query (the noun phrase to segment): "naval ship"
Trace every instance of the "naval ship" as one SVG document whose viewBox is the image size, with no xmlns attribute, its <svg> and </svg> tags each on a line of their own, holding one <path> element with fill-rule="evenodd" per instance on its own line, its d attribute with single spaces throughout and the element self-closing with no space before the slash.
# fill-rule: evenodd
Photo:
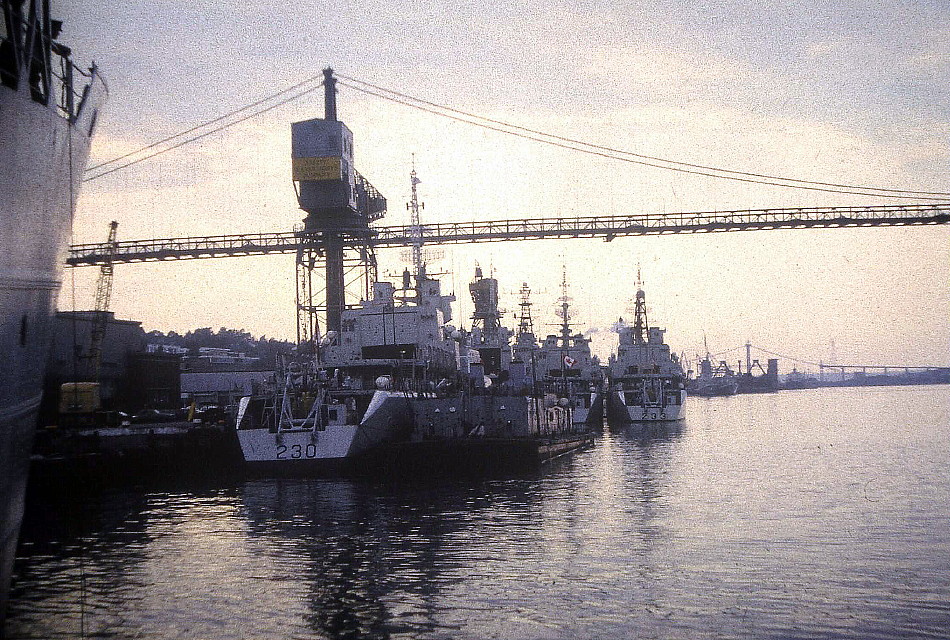
<svg viewBox="0 0 950 640">
<path fill-rule="evenodd" d="M 95 66 L 85 71 L 73 64 L 71 50 L 58 39 L 63 24 L 51 16 L 48 0 L 0 0 L 4 17 L 0 27 L 0 315 L 0 511 L 0 617 L 4 613 L 22 513 L 29 461 L 49 344 L 53 310 L 70 235 L 71 223 L 96 124 L 108 92 Z"/>
<path fill-rule="evenodd" d="M 563 294 L 559 300 L 560 335 L 548 335 L 540 345 L 534 332 L 531 312 L 530 289 L 524 282 L 520 290 L 520 310 L 518 327 L 515 333 L 500 325 L 501 313 L 498 308 L 498 283 L 496 279 L 484 277 L 477 267 L 474 281 L 469 285 L 475 307 L 470 343 L 473 350 L 473 367 L 481 367 L 485 372 L 490 396 L 508 398 L 509 405 L 529 397 L 541 401 L 540 407 L 547 411 L 547 431 L 552 437 L 569 439 L 579 434 L 585 434 L 602 425 L 603 409 L 600 368 L 596 358 L 591 354 L 588 339 L 571 331 L 569 305 L 565 278 L 562 284 Z"/>
<path fill-rule="evenodd" d="M 452 295 L 442 294 L 440 281 L 427 275 L 423 267 L 416 275 L 414 284 L 409 270 L 404 271 L 401 290 L 388 282 L 374 282 L 372 298 L 342 312 L 340 332 L 326 332 L 314 359 L 285 367 L 278 388 L 240 399 L 236 422 L 238 439 L 246 462 L 251 468 L 280 473 L 343 470 L 360 457 L 383 444 L 407 441 L 417 429 L 433 431 L 438 418 L 438 430 L 458 438 L 465 435 L 460 415 L 459 372 L 461 333 L 450 324 Z"/>
<path fill-rule="evenodd" d="M 599 361 L 591 352 L 589 339 L 578 333 L 573 333 L 570 324 L 571 314 L 566 271 L 562 278 L 562 294 L 558 301 L 557 316 L 561 319 L 559 334 L 549 334 L 542 343 L 537 358 L 538 366 L 547 384 L 554 389 L 558 396 L 568 398 L 573 410 L 573 421 L 577 429 L 601 427 L 603 422 L 602 372 Z"/>
<path fill-rule="evenodd" d="M 609 360 L 609 391 L 606 404 L 608 422 L 613 428 L 640 422 L 672 421 L 681 419 L 686 398 L 685 377 L 680 361 L 664 341 L 664 329 L 649 326 L 646 309 L 645 294 L 642 288 L 637 289 L 635 301 L 635 318 L 632 326 L 620 322 L 618 351 Z"/>
<path fill-rule="evenodd" d="M 454 465 L 485 468 L 536 461 L 539 456 L 568 451 L 586 442 L 562 437 L 574 432 L 571 407 L 567 400 L 533 385 L 524 365 L 485 344 L 483 332 L 479 349 L 470 347 L 470 336 L 450 324 L 452 295 L 442 293 L 440 282 L 427 274 L 423 266 L 414 279 L 406 269 L 400 290 L 389 282 L 375 282 L 372 299 L 342 311 L 340 332 L 327 332 L 313 361 L 287 367 L 277 388 L 240 399 L 236 420 L 236 433 L 248 470 L 280 475 L 319 473 L 380 473 L 399 468 L 413 472 L 454 471 Z M 506 363 L 507 369 L 497 368 L 491 363 Z"/>
<path fill-rule="evenodd" d="M 687 384 L 690 395 L 704 397 L 729 396 L 736 394 L 739 384 L 738 378 L 728 366 L 725 361 L 721 361 L 715 366 L 707 349 L 705 357 L 699 361 L 699 372 L 696 378 Z"/>
</svg>

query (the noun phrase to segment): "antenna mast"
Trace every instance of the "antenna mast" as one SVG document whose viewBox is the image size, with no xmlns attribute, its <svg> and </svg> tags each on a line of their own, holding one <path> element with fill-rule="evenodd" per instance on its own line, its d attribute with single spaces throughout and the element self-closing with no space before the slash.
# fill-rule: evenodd
<svg viewBox="0 0 950 640">
<path fill-rule="evenodd" d="M 520 303 L 519 301 L 520 313 L 518 335 L 533 334 L 533 324 L 530 309 L 532 305 L 530 301 L 530 296 L 531 290 L 525 281 L 521 287 L 520 292 Z"/>
<path fill-rule="evenodd" d="M 635 306 L 635 316 L 633 336 L 635 344 L 644 344 L 648 343 L 647 334 L 649 326 L 647 315 L 645 300 L 645 294 L 642 288 L 642 283 L 639 264 L 638 262 L 637 273 L 637 288 Z"/>
<path fill-rule="evenodd" d="M 570 321 L 569 304 L 571 299 L 568 295 L 568 284 L 566 278 L 566 266 L 564 265 L 562 273 L 562 281 L 561 286 L 562 290 L 562 294 L 559 300 L 559 308 L 557 312 L 558 317 L 562 319 L 561 326 L 561 338 L 562 356 L 566 356 L 569 346 L 571 333 L 569 319 Z"/>
<path fill-rule="evenodd" d="M 563 394 L 567 395 L 568 391 L 568 384 L 566 378 L 566 369 L 574 363 L 569 355 L 571 335 L 570 324 L 569 303 L 571 299 L 567 294 L 568 288 L 566 276 L 566 265 L 562 267 L 562 296 L 559 298 L 560 308 L 556 314 L 562 319 L 561 327 L 560 380 Z"/>
<path fill-rule="evenodd" d="M 417 176 L 415 168 L 414 154 L 413 153 L 412 168 L 410 175 L 411 181 L 411 201 L 406 206 L 410 210 L 411 216 L 410 225 L 412 248 L 412 262 L 414 271 L 417 278 L 423 273 L 424 266 L 422 256 L 422 250 L 423 240 L 419 214 L 419 210 L 424 207 L 424 203 L 419 203 L 418 199 L 417 186 L 421 181 Z"/>
</svg>

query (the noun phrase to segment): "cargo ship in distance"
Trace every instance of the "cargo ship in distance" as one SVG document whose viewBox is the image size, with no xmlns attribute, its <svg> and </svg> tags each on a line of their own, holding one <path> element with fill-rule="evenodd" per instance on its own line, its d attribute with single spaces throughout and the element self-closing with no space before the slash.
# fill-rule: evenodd
<svg viewBox="0 0 950 640">
<path fill-rule="evenodd" d="M 714 366 L 710 356 L 707 351 L 706 357 L 699 361 L 699 373 L 696 379 L 689 381 L 688 388 L 690 395 L 704 397 L 718 397 L 736 395 L 738 388 L 739 382 L 737 377 L 724 361 L 720 361 Z"/>
<path fill-rule="evenodd" d="M 609 359 L 609 388 L 606 405 L 608 424 L 613 428 L 640 422 L 674 421 L 683 418 L 683 409 L 687 395 L 685 384 L 686 378 L 680 361 L 664 341 L 664 329 L 649 326 L 647 316 L 645 294 L 642 288 L 637 289 L 635 301 L 635 318 L 632 326 L 620 322 L 618 352 Z"/>
<path fill-rule="evenodd" d="M 98 116 L 109 91 L 95 67 L 84 71 L 73 64 L 71 50 L 57 39 L 63 25 L 49 14 L 49 3 L 38 0 L 2 0 L 3 27 L 0 31 L 0 241 L 0 451 L 0 613 L 0 626 L 5 609 L 20 524 L 32 445 L 52 324 L 52 313 L 60 283 L 72 220 Z"/>
</svg>

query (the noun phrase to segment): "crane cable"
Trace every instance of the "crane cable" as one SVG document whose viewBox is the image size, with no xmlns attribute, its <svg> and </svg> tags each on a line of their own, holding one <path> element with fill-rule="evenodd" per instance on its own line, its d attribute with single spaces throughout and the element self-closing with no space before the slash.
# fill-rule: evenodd
<svg viewBox="0 0 950 640">
<path fill-rule="evenodd" d="M 415 97 L 341 74 L 337 74 L 341 84 L 354 90 L 436 115 L 487 129 L 562 148 L 616 160 L 672 171 L 743 182 L 788 188 L 876 197 L 945 201 L 950 200 L 950 192 L 921 191 L 821 182 L 726 169 L 666 159 L 613 148 L 540 131 L 463 111 Z M 305 86 L 321 78 L 320 74 L 210 120 L 89 168 L 86 173 L 93 172 L 224 120 Z M 91 181 L 178 148 L 267 112 L 311 93 L 322 86 L 322 82 L 264 108 L 144 156 L 84 178 L 84 181 Z"/>
<path fill-rule="evenodd" d="M 243 117 L 186 139 L 142 157 L 87 177 L 83 181 L 91 181 L 178 148 L 228 128 L 298 99 L 313 92 L 321 87 L 323 83 L 307 88 L 276 103 L 253 112 Z M 138 150 L 99 164 L 86 171 L 92 171 L 156 147 L 166 142 L 183 136 L 253 107 L 262 104 L 275 97 L 281 95 L 312 82 L 315 78 L 311 78 L 292 87 L 218 117 L 214 119 L 145 146 Z"/>
<path fill-rule="evenodd" d="M 387 96 L 386 89 L 375 90 L 353 85 L 348 80 L 337 83 L 360 92 L 447 118 L 502 133 L 558 147 L 602 157 L 666 170 L 742 182 L 806 190 L 876 197 L 923 200 L 950 201 L 950 192 L 914 191 L 861 186 L 839 185 L 735 171 L 656 158 L 537 131 L 453 109 L 394 92 Z M 774 180 L 783 180 L 797 184 L 784 184 Z M 486 121 L 482 122 L 465 118 L 473 118 Z M 680 166 L 668 166 L 660 163 L 666 163 Z M 653 161 L 638 159 L 645 158 Z"/>
<path fill-rule="evenodd" d="M 815 181 L 727 169 L 667 159 L 613 148 L 540 131 L 459 110 L 405 94 L 360 80 L 337 74 L 343 80 L 356 83 L 409 100 L 453 113 L 532 134 L 543 136 L 569 143 L 578 144 L 595 149 L 684 167 L 737 175 L 811 185 L 849 189 L 879 191 L 907 194 L 945 196 L 950 196 L 950 192 L 937 192 L 887 188 Z M 343 84 L 359 91 L 360 89 L 344 82 Z"/>
</svg>

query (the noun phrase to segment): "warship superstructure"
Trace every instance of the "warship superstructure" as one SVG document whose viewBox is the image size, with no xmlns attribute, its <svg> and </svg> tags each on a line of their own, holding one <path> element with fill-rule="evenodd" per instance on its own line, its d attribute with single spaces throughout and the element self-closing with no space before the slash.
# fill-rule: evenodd
<svg viewBox="0 0 950 640">
<path fill-rule="evenodd" d="M 571 299 L 568 295 L 566 271 L 562 278 L 562 294 L 558 300 L 557 315 L 561 319 L 559 334 L 549 334 L 541 344 L 534 360 L 547 389 L 569 400 L 573 411 L 573 421 L 576 428 L 601 426 L 603 421 L 602 371 L 598 359 L 591 354 L 590 339 L 581 334 L 572 332 L 570 304 Z"/>
<path fill-rule="evenodd" d="M 485 374 L 499 376 L 502 371 L 508 371 L 512 360 L 510 341 L 513 334 L 511 330 L 501 324 L 502 312 L 499 307 L 499 282 L 493 277 L 484 277 L 481 267 L 476 266 L 474 279 L 468 286 L 474 306 L 472 317 L 472 326 L 468 343 L 469 347 L 477 352 L 479 362 Z"/>
<path fill-rule="evenodd" d="M 73 64 L 71 50 L 57 39 L 63 25 L 50 14 L 49 3 L 38 0 L 2 0 L 3 27 L 0 31 L 0 315 L 0 472 L 0 618 L 5 610 L 13 560 L 22 516 L 30 453 L 41 394 L 56 295 L 59 290 L 72 219 L 99 114 L 107 96 L 107 87 L 94 66 L 86 71 Z"/>
</svg>

